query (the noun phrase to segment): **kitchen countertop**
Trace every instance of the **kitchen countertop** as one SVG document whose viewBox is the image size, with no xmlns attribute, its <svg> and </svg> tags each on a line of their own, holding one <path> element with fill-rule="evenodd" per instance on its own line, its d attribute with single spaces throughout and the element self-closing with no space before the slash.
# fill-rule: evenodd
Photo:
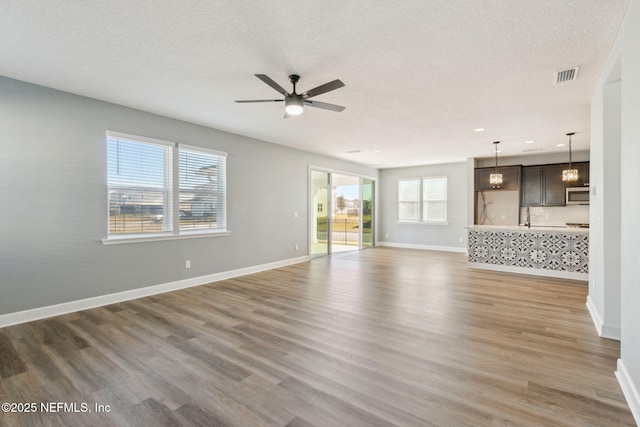
<svg viewBox="0 0 640 427">
<path fill-rule="evenodd" d="M 532 225 L 530 228 L 525 226 L 490 225 L 470 225 L 465 227 L 466 229 L 478 231 L 506 231 L 504 232 L 512 231 L 538 233 L 550 233 L 548 232 L 561 233 L 589 234 L 589 228 L 582 228 L 562 226 L 536 226 Z"/>
</svg>

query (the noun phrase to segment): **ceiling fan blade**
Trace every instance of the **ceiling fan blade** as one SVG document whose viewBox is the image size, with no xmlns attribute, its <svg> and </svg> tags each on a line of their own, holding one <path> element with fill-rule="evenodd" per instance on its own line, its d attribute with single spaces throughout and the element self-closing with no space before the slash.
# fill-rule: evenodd
<svg viewBox="0 0 640 427">
<path fill-rule="evenodd" d="M 264 74 L 255 74 L 255 76 L 274 89 L 283 95 L 286 96 L 288 95 L 288 92 L 273 80 L 271 78 Z"/>
<path fill-rule="evenodd" d="M 315 101 L 313 100 L 304 100 L 304 104 L 309 106 L 336 112 L 340 112 L 344 110 L 346 108 L 345 107 L 333 104 Z"/>
<path fill-rule="evenodd" d="M 281 99 L 271 99 L 269 100 L 237 100 L 234 102 L 241 103 L 252 103 L 271 102 L 282 102 L 285 100 Z"/>
<path fill-rule="evenodd" d="M 331 91 L 345 86 L 345 84 L 338 79 L 335 80 L 317 87 L 310 90 L 301 95 L 305 98 L 309 98 Z"/>
</svg>

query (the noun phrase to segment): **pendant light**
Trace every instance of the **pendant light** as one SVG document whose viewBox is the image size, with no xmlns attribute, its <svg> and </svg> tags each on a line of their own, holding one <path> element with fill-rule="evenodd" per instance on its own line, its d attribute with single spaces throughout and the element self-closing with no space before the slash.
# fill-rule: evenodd
<svg viewBox="0 0 640 427">
<path fill-rule="evenodd" d="M 499 188 L 503 181 L 503 177 L 501 173 L 498 173 L 498 145 L 501 141 L 495 141 L 493 143 L 495 147 L 495 160 L 494 173 L 490 174 L 490 179 L 489 181 L 493 188 Z"/>
<path fill-rule="evenodd" d="M 578 180 L 578 170 L 572 167 L 572 155 L 571 140 L 571 136 L 575 134 L 575 132 L 571 132 L 566 134 L 569 138 L 569 168 L 562 171 L 562 180 L 566 182 L 574 182 Z"/>
</svg>

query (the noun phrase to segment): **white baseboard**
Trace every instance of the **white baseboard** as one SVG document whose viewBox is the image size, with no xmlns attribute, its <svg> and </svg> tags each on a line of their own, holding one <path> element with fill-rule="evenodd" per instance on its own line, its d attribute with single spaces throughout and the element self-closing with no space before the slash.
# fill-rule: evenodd
<svg viewBox="0 0 640 427">
<path fill-rule="evenodd" d="M 588 295 L 586 305 L 599 336 L 605 338 L 612 339 L 620 341 L 621 337 L 621 332 L 619 327 L 612 327 L 605 324 L 600 315 L 592 299 Z"/>
<path fill-rule="evenodd" d="M 603 321 L 600 316 L 595 305 L 590 297 L 591 296 L 587 296 L 586 306 L 588 310 L 593 322 L 599 336 L 602 336 L 602 329 Z"/>
<path fill-rule="evenodd" d="M 412 244 L 389 242 L 376 242 L 376 246 L 384 246 L 391 247 L 408 249 L 427 250 L 444 251 L 449 252 L 466 253 L 467 251 L 466 247 L 453 247 L 433 245 Z"/>
<path fill-rule="evenodd" d="M 622 390 L 636 423 L 640 426 L 640 394 L 624 364 L 622 359 L 618 359 L 617 370 L 615 373 Z"/>
<path fill-rule="evenodd" d="M 311 260 L 309 256 L 304 256 L 285 260 L 202 276 L 136 289 L 53 305 L 0 315 L 0 328 L 13 325 L 79 311 L 111 304 L 196 286 L 278 268 Z"/>
</svg>

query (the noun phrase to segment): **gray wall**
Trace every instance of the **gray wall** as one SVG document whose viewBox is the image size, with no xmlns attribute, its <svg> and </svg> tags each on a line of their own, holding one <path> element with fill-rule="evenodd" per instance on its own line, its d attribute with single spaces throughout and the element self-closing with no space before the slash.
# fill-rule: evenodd
<svg viewBox="0 0 640 427">
<path fill-rule="evenodd" d="M 0 314 L 9 313 L 180 280 L 295 258 L 308 255 L 307 206 L 308 164 L 377 178 L 377 170 L 127 108 L 5 78 L 0 78 L 0 223 Z M 228 226 L 231 232 L 230 236 L 112 245 L 103 245 L 100 239 L 107 237 L 106 130 L 110 130 L 216 149 L 228 152 Z M 184 269 L 185 259 L 191 259 L 192 269 Z"/>
<path fill-rule="evenodd" d="M 457 163 L 400 168 L 385 169 L 380 171 L 379 195 L 382 202 L 379 206 L 378 242 L 382 244 L 397 245 L 412 245 L 428 247 L 439 247 L 443 249 L 458 249 L 462 251 L 466 248 L 466 232 L 468 204 L 468 169 L 467 162 Z M 427 176 L 448 176 L 448 225 L 435 225 L 398 223 L 398 180 L 402 178 L 429 177 Z"/>
</svg>

